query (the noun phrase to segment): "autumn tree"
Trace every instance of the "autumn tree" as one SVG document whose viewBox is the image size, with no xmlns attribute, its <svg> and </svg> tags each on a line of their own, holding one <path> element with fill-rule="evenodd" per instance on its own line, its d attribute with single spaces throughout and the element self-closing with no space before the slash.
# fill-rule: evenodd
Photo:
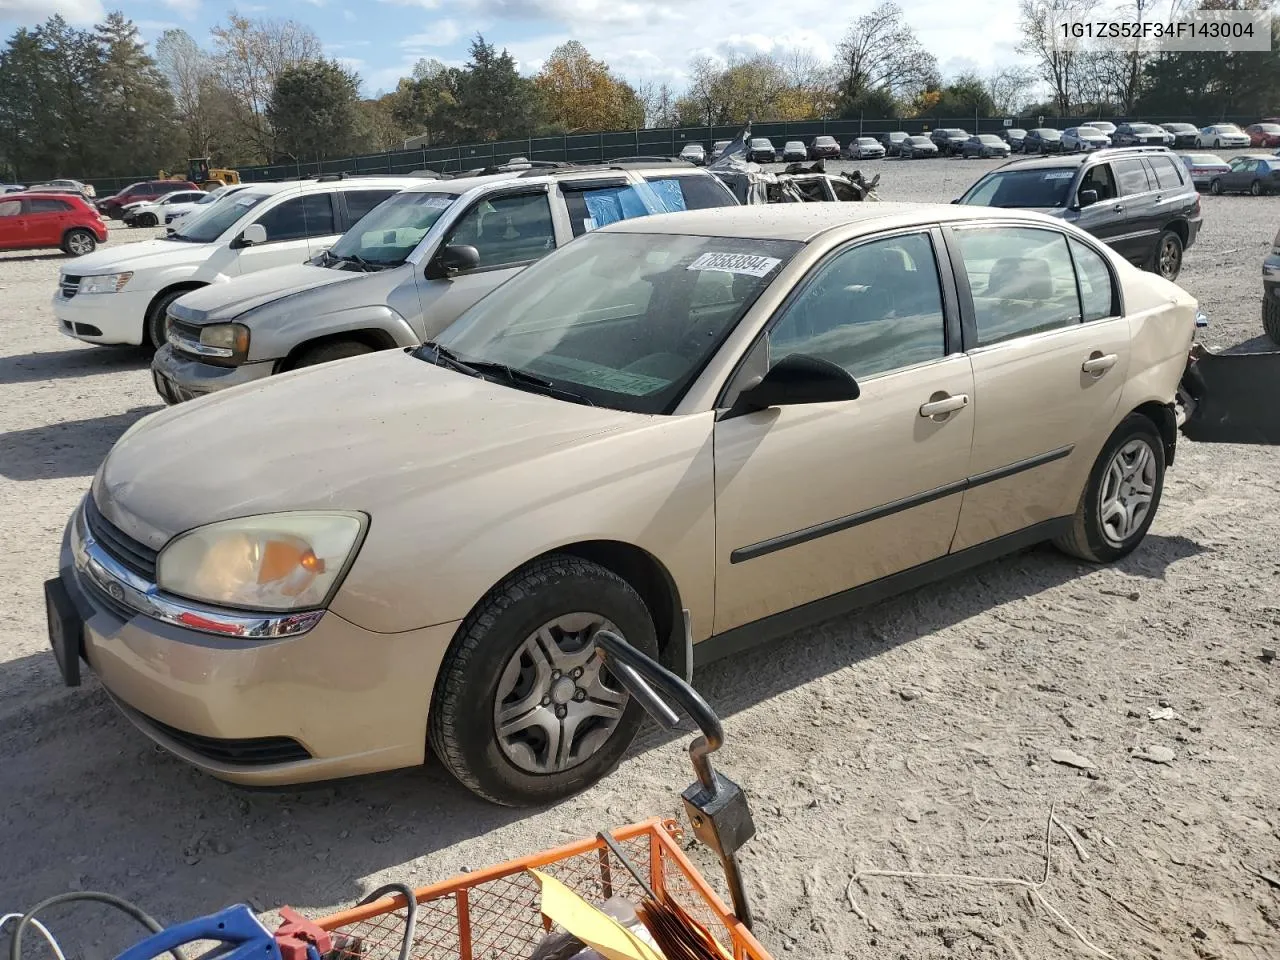
<svg viewBox="0 0 1280 960">
<path fill-rule="evenodd" d="M 263 19 L 254 20 L 232 12 L 225 23 L 210 30 L 214 43 L 214 63 L 223 86 L 232 94 L 236 120 L 263 160 L 271 160 L 275 152 L 274 135 L 267 117 L 267 108 L 277 81 L 289 69 L 303 63 L 321 59 L 322 48 L 319 38 L 310 27 L 293 20 Z"/>
<path fill-rule="evenodd" d="M 996 108 L 981 77 L 971 71 L 959 75 L 953 80 L 942 87 L 939 100 L 935 106 L 935 112 L 938 116 L 947 118 L 984 117 L 996 114 Z"/>
<path fill-rule="evenodd" d="M 470 58 L 465 67 L 449 75 L 456 105 L 451 111 L 453 129 L 466 138 L 476 140 L 492 140 L 527 137 L 533 133 L 537 120 L 537 101 L 532 82 L 519 74 L 514 57 L 504 48 L 501 53 L 478 33 L 470 45 Z"/>
<path fill-rule="evenodd" d="M 845 115 L 855 115 L 860 111 L 868 92 L 884 89 L 900 100 L 911 100 L 924 91 L 927 85 L 937 74 L 936 58 L 924 48 L 905 19 L 902 8 L 893 2 L 884 2 L 867 14 L 854 20 L 837 46 L 835 68 L 839 110 Z"/>
<path fill-rule="evenodd" d="M 627 83 L 613 76 L 607 63 L 592 57 L 584 46 L 576 40 L 570 40 L 555 48 L 533 80 L 539 99 L 543 120 L 558 131 L 627 129 L 641 126 L 645 123 L 644 107 L 634 89 Z"/>
</svg>

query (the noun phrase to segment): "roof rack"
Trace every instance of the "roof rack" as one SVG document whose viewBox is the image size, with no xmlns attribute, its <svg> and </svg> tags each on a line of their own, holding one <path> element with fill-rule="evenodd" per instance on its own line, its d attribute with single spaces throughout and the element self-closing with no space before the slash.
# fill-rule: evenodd
<svg viewBox="0 0 1280 960">
<path fill-rule="evenodd" d="M 625 156 L 605 160 L 601 163 L 612 165 L 622 163 L 647 163 L 678 164 L 684 166 L 693 166 L 695 165 L 678 157 L 662 156 Z"/>
<path fill-rule="evenodd" d="M 1097 151 L 1092 151 L 1095 153 L 1106 151 L 1126 151 L 1149 152 L 1168 152 L 1172 149 L 1165 145 L 1135 145 L 1131 146 L 1114 146 L 1101 148 Z"/>
</svg>

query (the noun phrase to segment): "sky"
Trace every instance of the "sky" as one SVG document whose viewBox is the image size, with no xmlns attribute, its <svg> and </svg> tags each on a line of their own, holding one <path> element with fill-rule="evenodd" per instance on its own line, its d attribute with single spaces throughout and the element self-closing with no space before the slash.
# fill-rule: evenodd
<svg viewBox="0 0 1280 960">
<path fill-rule="evenodd" d="M 870 11 L 879 0 L 791 0 L 768 2 L 758 0 L 363 0 L 78 0 L 0 0 L 0 30 L 6 35 L 19 26 L 36 24 L 56 12 L 77 26 L 91 24 L 117 8 L 136 23 L 149 43 L 167 29 L 180 26 L 204 46 L 210 44 L 209 29 L 235 10 L 246 16 L 296 19 L 313 27 L 330 55 L 360 72 L 367 96 L 391 90 L 420 57 L 431 57 L 456 66 L 466 62 L 468 40 L 478 31 L 495 46 L 508 48 L 524 73 L 532 74 L 557 44 L 576 38 L 629 82 L 668 81 L 678 90 L 685 86 L 689 61 L 700 54 L 722 58 L 733 50 L 745 54 L 805 49 L 827 60 L 851 19 Z M 970 68 L 983 71 L 1019 60 L 1016 0 L 986 0 L 977 16 L 972 5 L 946 0 L 901 0 L 908 21 L 924 45 L 936 56 L 945 78 Z"/>
</svg>

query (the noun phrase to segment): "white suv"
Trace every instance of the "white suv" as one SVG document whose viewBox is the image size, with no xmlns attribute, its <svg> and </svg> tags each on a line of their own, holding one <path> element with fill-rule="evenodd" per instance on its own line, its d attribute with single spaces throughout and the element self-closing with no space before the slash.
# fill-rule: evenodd
<svg viewBox="0 0 1280 960">
<path fill-rule="evenodd" d="M 160 239 L 102 250 L 76 260 L 74 267 L 62 271 L 52 305 L 60 332 L 90 343 L 161 346 L 165 341 L 164 324 L 168 304 L 194 289 L 272 267 L 304 262 L 325 250 L 368 211 L 402 188 L 422 182 L 420 177 L 326 177 L 314 180 L 258 184 L 241 189 L 184 218 L 173 233 Z"/>
</svg>

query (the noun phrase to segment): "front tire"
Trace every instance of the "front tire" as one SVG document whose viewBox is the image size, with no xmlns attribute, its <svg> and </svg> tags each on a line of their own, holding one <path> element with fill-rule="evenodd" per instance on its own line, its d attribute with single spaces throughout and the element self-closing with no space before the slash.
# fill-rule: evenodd
<svg viewBox="0 0 1280 960">
<path fill-rule="evenodd" d="M 1249 193 L 1254 196 L 1261 196 L 1264 191 L 1263 190 L 1260 181 L 1255 180 L 1251 183 Z"/>
<path fill-rule="evenodd" d="M 604 667 L 590 639 L 596 629 L 607 626 L 649 656 L 658 656 L 655 625 L 642 599 L 626 581 L 601 566 L 571 555 L 555 554 L 532 563 L 508 576 L 486 595 L 459 628 L 438 673 L 431 705 L 429 736 L 431 746 L 447 768 L 469 790 L 494 803 L 507 806 L 533 806 L 557 801 L 591 786 L 614 769 L 639 730 L 643 712 Z"/>
<path fill-rule="evenodd" d="M 1080 559 L 1097 563 L 1113 562 L 1131 553 L 1144 538 L 1154 518 L 1162 493 L 1165 468 L 1165 450 L 1163 441 L 1154 423 L 1142 414 L 1130 414 L 1115 430 L 1104 446 L 1093 467 L 1067 533 L 1054 541 L 1059 550 Z"/>
<path fill-rule="evenodd" d="M 168 307 L 179 298 L 190 292 L 189 288 L 170 292 L 161 297 L 153 303 L 148 311 L 145 326 L 145 341 L 154 350 L 158 350 L 166 341 L 166 319 Z"/>
<path fill-rule="evenodd" d="M 1223 191 L 1222 185 L 1220 180 L 1215 178 L 1210 182 L 1210 193 L 1214 195 L 1221 195 Z"/>
<path fill-rule="evenodd" d="M 1273 342 L 1280 346 L 1280 302 L 1273 297 L 1264 295 L 1263 308 L 1263 329 Z"/>
</svg>

